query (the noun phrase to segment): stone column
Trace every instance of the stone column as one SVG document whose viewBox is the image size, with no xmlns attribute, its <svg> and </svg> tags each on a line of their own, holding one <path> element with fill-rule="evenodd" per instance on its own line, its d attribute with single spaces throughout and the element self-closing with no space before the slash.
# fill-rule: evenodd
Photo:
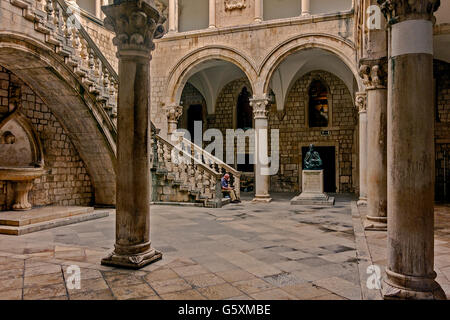
<svg viewBox="0 0 450 320">
<path fill-rule="evenodd" d="M 95 2 L 95 16 L 100 19 L 101 19 L 101 17 L 102 11 L 101 13 L 102 0 L 94 0 Z"/>
<path fill-rule="evenodd" d="M 255 0 L 255 16 L 254 21 L 257 22 L 262 22 L 263 20 L 263 0 Z"/>
<path fill-rule="evenodd" d="M 311 14 L 310 7 L 310 0 L 302 0 L 301 2 L 302 6 L 301 11 L 302 9 L 302 16 L 309 16 Z"/>
<path fill-rule="evenodd" d="M 269 104 L 269 100 L 265 94 L 260 96 L 253 96 L 253 99 L 250 99 L 250 104 L 253 108 L 255 127 L 255 156 L 254 154 L 255 162 L 255 195 L 254 202 L 271 202 L 272 200 L 269 193 L 270 177 L 268 174 L 269 165 L 259 154 L 268 155 L 268 147 L 269 143 L 268 138 L 268 112 L 267 108 Z"/>
<path fill-rule="evenodd" d="M 168 141 L 173 142 L 171 139 L 172 139 L 172 134 L 177 130 L 178 122 L 179 118 L 180 118 L 183 112 L 183 107 L 178 105 L 170 105 L 165 107 L 165 110 L 168 121 Z"/>
<path fill-rule="evenodd" d="M 116 231 L 116 240 L 114 252 L 102 260 L 102 265 L 131 268 L 137 269 L 162 258 L 162 254 L 151 247 L 150 236 L 150 150 L 150 68 L 151 52 L 154 48 L 153 39 L 162 36 L 161 24 L 163 21 L 152 0 L 116 0 L 113 5 L 101 7 L 106 16 L 105 26 L 116 34 L 113 42 L 117 47 L 117 56 L 119 60 L 118 134 L 117 165 Z"/>
<path fill-rule="evenodd" d="M 216 0 L 209 0 L 209 28 L 216 28 Z"/>
<path fill-rule="evenodd" d="M 394 1 L 383 1 L 381 8 L 390 22 L 390 36 L 388 91 L 388 135 L 387 142 L 388 160 L 388 256 L 387 277 L 384 282 L 383 293 L 385 299 L 445 299 L 445 293 L 435 280 L 436 276 L 434 269 L 434 145 L 434 117 L 432 96 L 433 70 L 433 14 L 439 6 L 439 0 L 426 0 Z"/>
<path fill-rule="evenodd" d="M 177 32 L 178 30 L 178 0 L 169 0 L 169 32 Z"/>
<path fill-rule="evenodd" d="M 366 173 L 367 187 L 367 214 L 365 224 L 365 230 L 374 230 L 387 231 L 387 124 L 387 91 L 386 87 L 387 73 L 387 58 L 373 60 L 361 59 L 360 75 L 366 88 L 367 96 L 367 169 Z"/>
<path fill-rule="evenodd" d="M 357 92 L 356 95 L 356 105 L 359 111 L 359 177 L 360 181 L 358 206 L 363 206 L 367 205 L 367 183 L 366 185 L 367 155 L 367 102 L 366 104 L 367 94 L 364 92 Z"/>
</svg>

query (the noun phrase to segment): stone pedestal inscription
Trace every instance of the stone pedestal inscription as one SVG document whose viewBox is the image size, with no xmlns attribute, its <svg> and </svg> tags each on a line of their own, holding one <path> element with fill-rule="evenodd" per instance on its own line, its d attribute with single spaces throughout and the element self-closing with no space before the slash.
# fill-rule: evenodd
<svg viewBox="0 0 450 320">
<path fill-rule="evenodd" d="M 324 185 L 323 170 L 302 170 L 302 192 L 299 196 L 295 197 L 291 200 L 291 205 L 334 205 L 334 198 L 327 195 L 324 191 Z"/>
</svg>

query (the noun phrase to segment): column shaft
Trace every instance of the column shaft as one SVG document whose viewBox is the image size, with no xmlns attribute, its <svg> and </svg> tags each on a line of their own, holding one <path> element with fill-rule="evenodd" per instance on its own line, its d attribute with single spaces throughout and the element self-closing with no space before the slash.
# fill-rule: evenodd
<svg viewBox="0 0 450 320">
<path fill-rule="evenodd" d="M 439 5 L 439 1 L 418 0 L 399 3 L 394 6 L 387 4 L 382 7 L 392 24 L 391 30 L 388 90 L 388 140 L 387 150 L 388 178 L 388 265 L 386 270 L 387 276 L 383 289 L 384 299 L 445 299 L 445 294 L 439 284 L 435 281 L 434 257 L 434 121 L 432 84 L 433 76 L 433 27 L 432 23 L 433 13 Z"/>
<path fill-rule="evenodd" d="M 178 0 L 169 0 L 169 32 L 177 32 L 178 30 Z"/>
<path fill-rule="evenodd" d="M 269 192 L 270 185 L 269 164 L 267 160 L 268 154 L 268 146 L 269 142 L 268 137 L 268 114 L 267 107 L 269 101 L 264 94 L 261 98 L 257 98 L 254 96 L 250 101 L 251 106 L 252 106 L 255 119 L 254 121 L 255 125 L 255 136 L 256 134 L 255 142 L 256 146 L 255 151 L 255 195 L 254 202 L 269 202 L 272 200 Z"/>
<path fill-rule="evenodd" d="M 387 230 L 387 140 L 387 90 L 384 88 L 375 88 L 367 91 L 368 110 L 367 113 L 367 190 L 367 214 L 365 226 L 365 230 Z"/>
<path fill-rule="evenodd" d="M 162 258 L 162 254 L 151 247 L 150 238 L 150 190 L 151 186 L 150 171 L 150 140 L 151 136 L 150 127 L 150 67 L 151 51 L 153 47 L 153 38 L 162 35 L 160 15 L 153 3 L 145 0 L 141 3 L 123 0 L 109 6 L 104 6 L 103 10 L 108 18 L 106 22 L 107 27 L 122 36 L 121 41 L 114 42 L 118 49 L 117 56 L 119 60 L 119 82 L 118 115 L 117 168 L 116 183 L 117 187 L 116 202 L 116 240 L 114 252 L 102 260 L 102 264 L 119 267 L 133 268 L 137 269 Z M 148 41 L 136 43 L 133 39 L 138 36 L 145 37 Z M 135 22 L 126 25 L 120 24 L 125 18 Z M 135 20 L 136 17 L 144 17 L 147 19 Z M 121 29 L 116 29 L 119 24 Z"/>
<path fill-rule="evenodd" d="M 254 21 L 257 22 L 262 22 L 263 20 L 263 0 L 255 0 L 255 16 Z"/>
<path fill-rule="evenodd" d="M 309 15 L 311 14 L 310 7 L 310 0 L 301 0 L 301 4 L 302 6 L 301 11 L 302 9 L 302 15 Z"/>
<path fill-rule="evenodd" d="M 209 0 L 209 28 L 215 28 L 216 26 L 216 0 Z"/>
<path fill-rule="evenodd" d="M 359 196 L 358 205 L 363 206 L 367 205 L 367 181 L 366 177 L 367 165 L 367 120 L 366 97 L 366 92 L 357 93 L 356 103 L 359 108 L 359 183 Z"/>
</svg>

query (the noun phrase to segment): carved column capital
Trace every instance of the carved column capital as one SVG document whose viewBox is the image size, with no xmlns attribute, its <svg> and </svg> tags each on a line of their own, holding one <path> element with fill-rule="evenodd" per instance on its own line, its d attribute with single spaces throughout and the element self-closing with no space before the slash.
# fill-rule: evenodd
<svg viewBox="0 0 450 320">
<path fill-rule="evenodd" d="M 183 107 L 179 105 L 169 105 L 164 108 L 169 123 L 177 123 L 183 112 Z"/>
<path fill-rule="evenodd" d="M 113 43 L 118 49 L 118 56 L 123 54 L 139 56 L 148 56 L 155 47 L 153 40 L 163 37 L 164 32 L 164 28 L 162 24 L 165 22 L 165 18 L 160 14 L 155 5 L 153 0 L 115 0 L 114 4 L 101 7 L 106 17 L 104 20 L 105 27 L 116 34 Z"/>
<path fill-rule="evenodd" d="M 358 92 L 356 93 L 355 104 L 358 109 L 359 113 L 363 113 L 367 111 L 367 93 L 365 92 Z"/>
<path fill-rule="evenodd" d="M 389 24 L 393 24 L 407 20 L 428 20 L 432 21 L 434 12 L 439 8 L 440 4 L 440 0 L 376 0 L 380 6 L 383 13 L 387 19 Z"/>
<path fill-rule="evenodd" d="M 254 95 L 252 99 L 250 99 L 250 105 L 252 106 L 255 120 L 256 119 L 267 119 L 269 111 L 267 107 L 269 104 L 269 99 L 265 93 L 264 95 L 260 96 L 258 96 Z"/>
<path fill-rule="evenodd" d="M 387 85 L 387 78 L 388 74 L 387 69 L 387 58 L 383 58 L 381 59 L 370 60 L 364 59 L 360 59 L 360 66 L 359 73 L 365 86 L 367 90 L 380 89 L 385 89 Z"/>
</svg>

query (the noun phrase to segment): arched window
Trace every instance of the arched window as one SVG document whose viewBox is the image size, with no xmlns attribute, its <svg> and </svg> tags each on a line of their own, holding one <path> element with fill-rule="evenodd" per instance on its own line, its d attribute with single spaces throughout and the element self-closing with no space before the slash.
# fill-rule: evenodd
<svg viewBox="0 0 450 320">
<path fill-rule="evenodd" d="M 253 128 L 253 109 L 250 104 L 250 94 L 247 88 L 243 87 L 238 97 L 237 102 L 237 106 L 236 115 L 237 119 L 236 123 L 237 125 L 237 129 L 242 129 L 245 131 Z M 254 166 L 253 153 L 249 151 L 249 146 L 246 142 L 246 150 L 245 154 L 236 154 L 237 170 L 243 172 L 254 172 Z"/>
<path fill-rule="evenodd" d="M 237 128 L 246 130 L 247 129 L 253 128 L 253 110 L 251 106 L 249 101 L 250 95 L 246 87 L 244 87 L 238 97 L 237 104 Z"/>
<path fill-rule="evenodd" d="M 328 95 L 328 91 L 325 85 L 319 80 L 314 80 L 311 84 L 309 90 L 309 127 L 327 127 L 329 123 L 329 112 Z"/>
</svg>

